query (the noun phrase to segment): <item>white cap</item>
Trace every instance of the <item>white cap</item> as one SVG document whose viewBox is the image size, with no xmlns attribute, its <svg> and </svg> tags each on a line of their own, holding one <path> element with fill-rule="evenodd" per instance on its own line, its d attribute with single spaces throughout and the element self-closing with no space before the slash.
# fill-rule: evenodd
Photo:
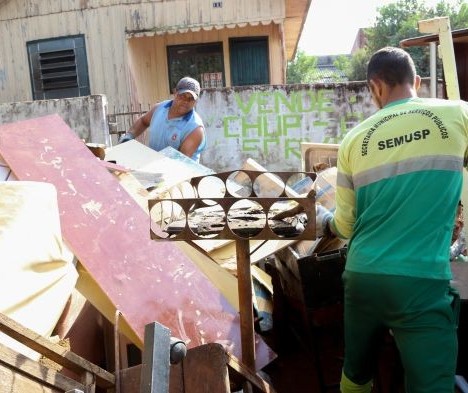
<svg viewBox="0 0 468 393">
<path fill-rule="evenodd" d="M 178 94 L 182 94 L 187 92 L 191 94 L 194 98 L 195 99 L 197 99 L 200 93 L 200 85 L 198 81 L 190 77 L 182 77 L 184 78 L 180 79 L 176 86 L 176 91 Z"/>
</svg>

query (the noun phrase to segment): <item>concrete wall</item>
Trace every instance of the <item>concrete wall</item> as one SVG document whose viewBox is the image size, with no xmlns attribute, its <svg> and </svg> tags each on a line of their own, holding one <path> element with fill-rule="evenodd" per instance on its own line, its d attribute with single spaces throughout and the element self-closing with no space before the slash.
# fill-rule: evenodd
<svg viewBox="0 0 468 393">
<path fill-rule="evenodd" d="M 204 90 L 196 107 L 204 121 L 207 132 L 207 150 L 202 154 L 201 163 L 217 172 L 239 169 L 248 158 L 252 158 L 267 169 L 273 171 L 293 171 L 302 169 L 300 142 L 339 143 L 347 131 L 376 111 L 365 82 L 305 85 L 257 86 Z M 429 97 L 429 81 L 425 80 L 419 92 L 420 97 Z"/>
<path fill-rule="evenodd" d="M 347 132 L 358 123 L 375 112 L 376 108 L 373 104 L 367 87 L 364 82 L 331 84 L 260 86 L 240 87 L 203 90 L 196 108 L 204 120 L 207 133 L 207 148 L 202 155 L 200 162 L 216 172 L 220 172 L 240 169 L 247 159 L 251 158 L 267 169 L 273 171 L 295 171 L 301 169 L 301 142 L 339 143 Z M 58 113 L 80 138 L 90 142 L 112 145 L 106 120 L 107 108 L 106 96 L 101 95 L 66 99 L 20 102 L 0 104 L 0 124 Z M 424 80 L 419 93 L 421 97 L 429 97 L 429 80 Z M 443 95 L 439 85 L 439 96 Z"/>
<path fill-rule="evenodd" d="M 91 96 L 63 99 L 17 102 L 0 104 L 0 124 L 8 123 L 58 113 L 63 119 L 78 136 L 88 142 L 99 143 L 110 145 L 110 139 L 106 116 L 107 112 L 107 98 L 103 95 L 95 95 Z"/>
</svg>

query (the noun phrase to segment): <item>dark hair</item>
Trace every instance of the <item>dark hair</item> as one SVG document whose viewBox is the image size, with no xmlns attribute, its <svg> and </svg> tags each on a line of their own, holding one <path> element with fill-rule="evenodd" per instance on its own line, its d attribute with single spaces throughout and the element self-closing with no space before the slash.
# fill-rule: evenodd
<svg viewBox="0 0 468 393">
<path fill-rule="evenodd" d="M 414 84 L 416 73 L 414 62 L 408 53 L 402 49 L 394 47 L 385 47 L 375 52 L 370 58 L 367 69 L 367 82 L 375 78 L 380 79 L 391 87 L 407 83 Z"/>
</svg>

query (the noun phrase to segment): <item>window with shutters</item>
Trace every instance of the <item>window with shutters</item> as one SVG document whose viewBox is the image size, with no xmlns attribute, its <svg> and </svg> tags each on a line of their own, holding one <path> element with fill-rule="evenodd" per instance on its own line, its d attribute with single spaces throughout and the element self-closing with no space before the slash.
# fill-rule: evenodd
<svg viewBox="0 0 468 393">
<path fill-rule="evenodd" d="M 75 97 L 89 95 L 90 91 L 87 64 L 84 35 L 75 36 L 28 42 L 27 46 L 31 77 L 33 100 L 46 99 L 51 99 Z"/>
</svg>

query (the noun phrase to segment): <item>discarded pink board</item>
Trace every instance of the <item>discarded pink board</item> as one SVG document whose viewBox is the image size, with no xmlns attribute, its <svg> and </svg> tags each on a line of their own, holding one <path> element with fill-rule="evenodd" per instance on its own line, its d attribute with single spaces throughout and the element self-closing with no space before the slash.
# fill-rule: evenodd
<svg viewBox="0 0 468 393">
<path fill-rule="evenodd" d="M 57 114 L 0 126 L 0 154 L 20 180 L 43 181 L 54 184 L 58 192 L 58 199 L 63 237 L 72 251 L 143 342 L 145 325 L 155 320 L 171 329 L 171 334 L 187 341 L 189 348 L 211 342 L 222 343 L 231 354 L 241 359 L 240 322 L 238 314 L 217 289 L 187 256 L 174 243 L 151 241 L 149 217 L 120 185 L 118 181 L 99 161 Z M 256 336 L 256 368 L 260 369 L 274 359 L 274 354 L 261 338 Z"/>
</svg>

